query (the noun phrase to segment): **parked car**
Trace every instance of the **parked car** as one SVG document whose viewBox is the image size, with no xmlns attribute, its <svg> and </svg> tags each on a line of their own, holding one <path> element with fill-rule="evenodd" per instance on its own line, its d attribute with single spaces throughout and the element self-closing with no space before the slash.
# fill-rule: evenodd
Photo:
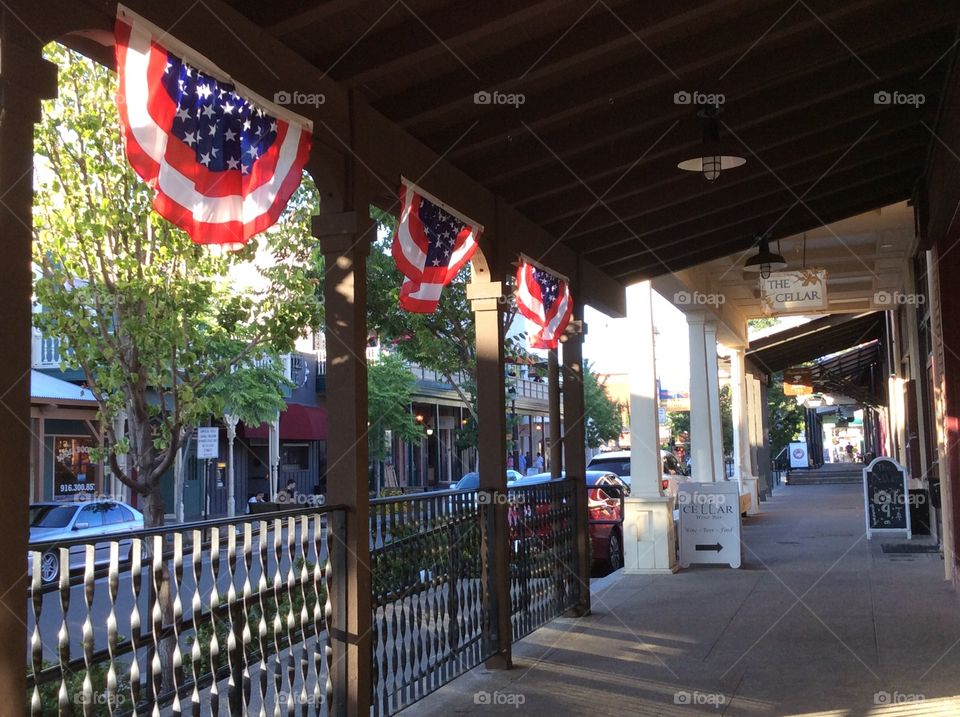
<svg viewBox="0 0 960 717">
<path fill-rule="evenodd" d="M 609 470 L 617 474 L 623 481 L 629 485 L 631 478 L 630 467 L 631 451 L 614 451 L 598 454 L 592 457 L 587 466 L 588 470 L 593 469 Z M 687 475 L 686 471 L 674 454 L 665 450 L 661 450 L 662 470 L 662 488 L 667 489 L 669 484 L 670 476 L 680 476 Z"/>
<path fill-rule="evenodd" d="M 143 514 L 123 502 L 103 500 L 96 501 L 35 503 L 30 505 L 29 540 L 32 543 L 118 535 L 144 528 Z M 59 550 L 51 547 L 41 557 L 41 579 L 46 583 L 57 581 L 61 568 Z M 109 562 L 109 541 L 95 544 L 95 563 L 101 565 Z M 84 545 L 71 546 L 70 555 L 70 567 L 82 566 L 85 561 Z M 130 539 L 118 541 L 121 559 L 130 559 Z M 28 572 L 32 574 L 33 550 L 28 555 Z"/>
<path fill-rule="evenodd" d="M 623 518 L 621 497 L 629 495 L 630 488 L 616 473 L 606 470 L 588 470 L 585 477 L 588 497 L 588 519 L 592 548 L 592 559 L 594 563 L 608 566 L 613 571 L 623 566 L 622 520 Z M 541 473 L 525 477 L 510 484 L 511 489 L 527 487 L 562 479 L 553 479 L 550 473 Z M 514 540 L 522 531 L 524 505 L 511 505 L 510 523 L 512 533 L 516 534 Z M 538 510 L 549 510 L 549 506 L 538 506 Z"/>
<path fill-rule="evenodd" d="M 479 474 L 476 470 L 465 474 L 460 479 L 452 488 L 456 490 L 477 490 L 479 487 Z M 515 470 L 511 469 L 506 469 L 507 483 L 510 484 L 515 481 L 523 478 L 522 474 Z"/>
</svg>

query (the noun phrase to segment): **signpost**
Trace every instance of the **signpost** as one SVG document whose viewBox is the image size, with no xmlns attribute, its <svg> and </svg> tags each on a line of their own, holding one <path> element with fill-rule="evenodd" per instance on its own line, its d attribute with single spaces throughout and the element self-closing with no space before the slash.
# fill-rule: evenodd
<svg viewBox="0 0 960 717">
<path fill-rule="evenodd" d="M 912 535 L 908 496 L 909 496 L 907 470 L 895 461 L 886 457 L 878 457 L 863 469 L 864 496 L 866 531 L 867 538 L 871 540 L 873 533 L 904 533 L 907 539 L 911 539 Z"/>
<path fill-rule="evenodd" d="M 208 487 L 209 475 L 209 459 L 219 459 L 219 427 L 197 427 L 197 458 L 204 460 L 202 511 L 205 518 L 209 516 L 209 492 Z"/>
<path fill-rule="evenodd" d="M 826 269 L 802 269 L 800 270 L 771 273 L 769 277 L 760 281 L 761 294 L 764 311 L 768 314 L 778 314 L 794 312 L 803 313 L 812 310 L 825 309 L 827 305 L 826 284 Z"/>
<path fill-rule="evenodd" d="M 679 483 L 677 496 L 680 514 L 680 567 L 687 567 L 695 563 L 728 564 L 735 569 L 741 566 L 741 526 L 740 519 L 739 486 L 736 481 L 721 481 L 710 483 L 686 482 Z"/>
</svg>

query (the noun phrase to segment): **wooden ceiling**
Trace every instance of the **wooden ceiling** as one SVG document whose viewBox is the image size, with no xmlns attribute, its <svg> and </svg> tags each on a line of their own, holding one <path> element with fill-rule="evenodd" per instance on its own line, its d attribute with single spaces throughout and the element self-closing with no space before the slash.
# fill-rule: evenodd
<svg viewBox="0 0 960 717">
<path fill-rule="evenodd" d="M 229 4 L 317 67 L 322 74 L 362 93 L 372 106 L 624 285 L 747 249 L 760 231 L 783 237 L 912 197 L 924 170 L 937 125 L 938 104 L 954 60 L 959 4 L 929 0 L 774 0 L 642 0 L 483 0 L 328 0 L 324 2 L 229 0 Z M 698 154 L 703 127 L 694 106 L 674 102 L 679 91 L 724 94 L 720 119 L 726 139 L 748 163 L 723 173 L 715 183 L 675 168 L 678 162 Z M 876 104 L 873 96 L 880 91 L 924 95 L 921 106 Z M 522 94 L 520 106 L 475 103 L 475 92 Z"/>
</svg>

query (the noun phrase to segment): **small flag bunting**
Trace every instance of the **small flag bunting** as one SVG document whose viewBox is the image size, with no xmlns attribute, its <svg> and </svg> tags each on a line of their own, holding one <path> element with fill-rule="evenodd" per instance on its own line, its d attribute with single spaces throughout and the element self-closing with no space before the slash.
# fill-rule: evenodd
<svg viewBox="0 0 960 717">
<path fill-rule="evenodd" d="M 400 306 L 411 313 L 433 313 L 437 308 L 442 290 L 471 258 L 478 247 L 477 242 L 483 230 L 482 226 L 460 215 L 409 181 L 402 179 L 399 195 L 401 210 L 400 220 L 392 243 L 392 254 L 398 268 L 405 277 L 401 289 Z"/>
<path fill-rule="evenodd" d="M 516 296 L 518 311 L 541 328 L 531 338 L 532 348 L 551 349 L 557 348 L 559 340 L 572 316 L 573 302 L 566 280 L 539 266 L 525 258 L 521 258 L 516 275 Z"/>
</svg>

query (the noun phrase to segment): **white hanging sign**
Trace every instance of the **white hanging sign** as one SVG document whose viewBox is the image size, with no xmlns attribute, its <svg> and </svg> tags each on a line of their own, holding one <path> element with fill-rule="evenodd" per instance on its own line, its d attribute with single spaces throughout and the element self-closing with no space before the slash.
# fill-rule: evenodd
<svg viewBox="0 0 960 717">
<path fill-rule="evenodd" d="M 761 277 L 760 281 L 761 299 L 764 311 L 767 315 L 794 312 L 803 312 L 827 308 L 826 280 L 828 275 L 825 269 L 804 269 L 802 270 L 775 272 L 765 279 Z"/>
</svg>

